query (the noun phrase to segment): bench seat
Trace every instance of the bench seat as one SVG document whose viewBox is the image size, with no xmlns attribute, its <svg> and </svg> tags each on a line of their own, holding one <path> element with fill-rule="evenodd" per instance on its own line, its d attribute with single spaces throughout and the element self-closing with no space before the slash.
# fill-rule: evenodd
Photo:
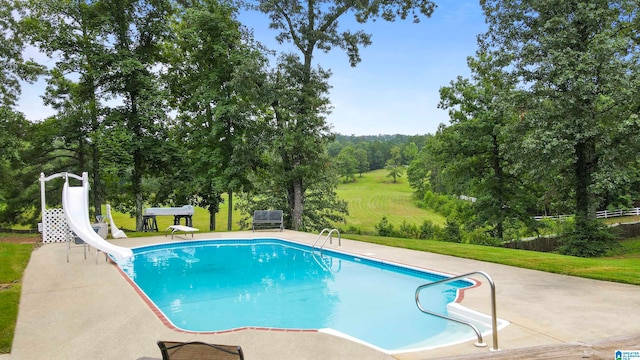
<svg viewBox="0 0 640 360">
<path fill-rule="evenodd" d="M 283 210 L 256 210 L 254 212 L 252 224 L 252 229 L 255 233 L 255 229 L 278 228 L 281 232 L 284 228 L 283 219 Z"/>
</svg>

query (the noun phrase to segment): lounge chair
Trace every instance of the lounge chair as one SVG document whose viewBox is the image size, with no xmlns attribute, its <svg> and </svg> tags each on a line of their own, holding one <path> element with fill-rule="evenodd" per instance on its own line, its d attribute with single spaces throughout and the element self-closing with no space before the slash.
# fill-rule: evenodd
<svg viewBox="0 0 640 360">
<path fill-rule="evenodd" d="M 158 341 L 158 345 L 161 351 L 163 360 L 183 360 L 200 359 L 223 360 L 244 360 L 244 356 L 240 346 L 228 345 L 219 345 L 202 342 L 182 342 Z"/>
<path fill-rule="evenodd" d="M 173 230 L 171 232 L 171 239 L 173 239 L 175 233 L 178 231 L 184 232 L 185 234 L 190 233 L 192 234 L 192 239 L 194 232 L 200 231 L 198 230 L 200 229 L 187 226 L 179 225 L 170 225 L 165 232 L 165 238 L 167 235 L 169 230 Z"/>
</svg>

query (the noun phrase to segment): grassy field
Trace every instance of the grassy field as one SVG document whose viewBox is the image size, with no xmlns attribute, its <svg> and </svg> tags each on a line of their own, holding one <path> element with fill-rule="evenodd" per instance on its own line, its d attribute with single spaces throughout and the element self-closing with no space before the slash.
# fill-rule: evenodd
<svg viewBox="0 0 640 360">
<path fill-rule="evenodd" d="M 0 315 L 0 353 L 9 353 L 11 348 L 17 319 L 19 302 L 21 291 L 21 281 L 24 270 L 28 263 L 33 247 L 31 244 L 24 244 L 6 243 L 0 242 Z"/>
<path fill-rule="evenodd" d="M 445 225 L 445 218 L 438 213 L 417 207 L 414 202 L 413 191 L 405 177 L 399 178 L 397 183 L 393 183 L 391 179 L 386 177 L 387 171 L 382 169 L 364 173 L 362 177 L 356 176 L 356 182 L 348 183 L 340 183 L 336 191 L 339 198 L 348 202 L 349 214 L 346 218 L 346 223 L 337 223 L 333 226 L 346 230 L 356 229 L 365 234 L 376 234 L 375 226 L 379 223 L 383 216 L 387 217 L 388 221 L 397 228 L 404 222 L 420 226 L 425 219 L 441 227 Z M 192 225 L 202 231 L 209 231 L 209 213 L 204 209 L 196 207 Z M 112 215 L 116 224 L 120 228 L 130 230 L 135 229 L 135 219 L 127 214 L 112 211 Z M 216 231 L 227 231 L 227 206 L 225 201 L 216 217 Z M 159 232 L 164 231 L 168 226 L 173 224 L 173 216 L 159 216 L 157 219 Z M 240 230 L 238 223 L 241 216 L 240 212 L 233 210 L 233 217 L 232 230 Z M 611 218 L 604 221 L 608 223 L 613 223 L 625 221 L 634 221 L 632 217 L 625 218 Z M 148 234 L 127 232 L 131 237 L 144 236 Z M 640 217 L 636 217 L 635 221 L 640 221 Z M 352 233 L 357 231 L 348 231 Z"/>
<path fill-rule="evenodd" d="M 123 229 L 124 229 L 128 236 L 132 237 L 149 235 L 142 233 L 133 233 L 127 230 L 132 230 L 136 228 L 135 223 L 135 218 L 130 216 L 129 214 L 124 214 L 117 212 L 112 209 L 112 216 L 117 227 Z M 193 223 L 193 227 L 200 229 L 200 231 L 208 231 L 209 227 L 209 214 L 207 210 L 202 208 L 196 207 L 192 219 Z M 227 231 L 227 222 L 228 210 L 226 194 L 223 198 L 225 199 L 225 203 L 221 205 L 220 211 L 216 215 L 216 231 Z M 173 225 L 173 216 L 157 216 L 158 229 L 160 233 L 166 230 L 168 226 Z M 238 223 L 241 215 L 238 211 L 233 211 L 232 231 L 240 230 Z M 103 213 L 107 213 L 104 207 L 103 208 Z M 180 224 L 184 225 L 184 221 Z"/>
<path fill-rule="evenodd" d="M 333 226 L 345 229 L 353 228 L 358 229 L 363 233 L 372 234 L 376 232 L 375 225 L 379 223 L 383 216 L 386 216 L 390 223 L 397 227 L 404 222 L 420 226 L 424 220 L 428 220 L 439 226 L 444 226 L 445 218 L 435 212 L 419 208 L 415 205 L 412 197 L 413 192 L 406 178 L 399 178 L 397 183 L 393 183 L 390 178 L 386 178 L 387 170 L 377 170 L 363 174 L 363 177 L 356 177 L 357 181 L 354 183 L 340 184 L 337 189 L 337 194 L 339 198 L 348 202 L 349 206 L 349 213 L 345 224 L 340 223 Z M 203 231 L 209 229 L 209 213 L 204 209 L 196 207 L 193 219 L 193 226 Z M 112 210 L 112 215 L 117 226 L 124 229 L 135 230 L 135 219 L 127 214 L 118 213 Z M 227 203 L 221 205 L 220 211 L 216 216 L 216 231 L 227 231 Z M 159 232 L 164 231 L 168 226 L 173 224 L 173 216 L 158 216 L 157 219 Z M 238 220 L 242 214 L 234 210 L 232 230 L 239 230 Z M 130 236 L 143 236 L 143 234 L 134 234 Z"/>
<path fill-rule="evenodd" d="M 348 235 L 348 238 L 361 241 L 440 254 L 489 262 L 512 266 L 593 279 L 640 285 L 640 238 L 628 239 L 619 242 L 620 247 L 614 251 L 609 256 L 597 258 L 583 258 L 547 253 L 468 244 L 461 244 L 437 241 L 358 235 Z"/>
<path fill-rule="evenodd" d="M 424 220 L 428 220 L 439 226 L 443 226 L 446 218 L 434 212 L 419 208 L 414 204 L 413 191 L 405 177 L 399 178 L 397 183 L 393 183 L 391 178 L 386 177 L 387 171 L 383 169 L 364 173 L 362 177 L 356 176 L 356 182 L 340 184 L 337 189 L 337 194 L 339 198 L 347 201 L 349 205 L 349 213 L 346 224 L 337 224 L 335 225 L 346 229 L 353 227 L 360 229 L 364 233 L 375 233 L 375 225 L 379 223 L 383 216 L 386 216 L 390 223 L 397 227 L 405 221 L 410 224 L 421 225 Z"/>
</svg>

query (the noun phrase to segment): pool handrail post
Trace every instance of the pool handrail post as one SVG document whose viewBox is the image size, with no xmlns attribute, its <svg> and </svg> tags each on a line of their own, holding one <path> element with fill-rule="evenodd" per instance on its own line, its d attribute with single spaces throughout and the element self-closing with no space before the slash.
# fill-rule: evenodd
<svg viewBox="0 0 640 360">
<path fill-rule="evenodd" d="M 483 340 L 482 335 L 478 329 L 474 324 L 457 319 L 444 315 L 432 312 L 423 308 L 419 298 L 419 295 L 422 290 L 427 287 L 457 280 L 475 275 L 483 275 L 489 282 L 491 289 L 492 326 L 493 344 L 491 351 L 499 351 L 498 343 L 497 324 L 497 315 L 495 295 L 495 284 L 492 278 L 485 271 L 476 271 L 469 273 L 444 279 L 419 286 L 416 290 L 415 295 L 416 304 L 421 312 L 439 317 L 469 326 L 473 329 L 476 334 L 478 340 L 475 344 L 475 346 L 482 347 L 486 346 Z"/>
<path fill-rule="evenodd" d="M 339 230 L 334 228 L 335 229 L 324 228 L 319 234 L 314 243 L 312 246 L 312 249 L 316 249 L 315 248 L 322 235 L 325 231 L 328 231 L 328 233 L 319 249 L 322 250 L 325 244 L 326 244 L 327 238 L 330 242 L 331 245 L 332 243 L 332 234 L 335 232 L 339 233 L 338 234 L 338 246 L 341 246 L 341 238 Z"/>
<path fill-rule="evenodd" d="M 324 228 L 319 234 L 316 239 L 312 246 L 312 248 L 316 248 L 315 247 L 317 243 L 320 239 L 322 235 L 325 231 L 329 231 L 331 229 L 327 228 Z"/>
</svg>

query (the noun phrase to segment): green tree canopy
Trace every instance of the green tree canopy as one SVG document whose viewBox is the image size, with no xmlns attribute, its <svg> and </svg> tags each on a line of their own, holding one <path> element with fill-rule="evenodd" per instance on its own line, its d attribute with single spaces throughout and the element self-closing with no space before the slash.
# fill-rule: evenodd
<svg viewBox="0 0 640 360">
<path fill-rule="evenodd" d="M 214 0 L 195 1 L 180 11 L 176 17 L 174 47 L 170 50 L 171 61 L 167 77 L 172 91 L 173 101 L 178 109 L 179 132 L 189 151 L 190 172 L 195 180 L 194 196 L 204 208 L 208 208 L 213 222 L 218 209 L 221 192 L 229 194 L 227 230 L 232 229 L 233 192 L 251 189 L 250 171 L 258 165 L 264 127 L 258 115 L 263 106 L 266 77 L 265 66 L 266 60 L 248 33 L 244 33 L 240 23 L 235 19 L 237 9 Z"/>
<path fill-rule="evenodd" d="M 443 153 L 447 158 L 445 166 L 456 175 L 451 179 L 462 185 L 463 193 L 457 195 L 466 195 L 478 198 L 474 205 L 478 215 L 478 223 L 474 226 L 491 226 L 491 235 L 503 241 L 506 224 L 514 220 L 530 225 L 534 223 L 527 211 L 531 204 L 524 201 L 532 191 L 522 188 L 523 180 L 510 173 L 510 163 L 507 159 L 508 144 L 513 140 L 511 134 L 512 124 L 517 121 L 518 115 L 512 104 L 512 100 L 515 95 L 515 85 L 509 76 L 494 67 L 493 59 L 485 54 L 480 53 L 476 58 L 468 58 L 468 64 L 472 72 L 472 80 L 459 77 L 448 86 L 440 89 L 441 100 L 439 107 L 448 109 L 451 119 L 451 127 L 456 136 L 442 138 L 456 141 L 446 144 L 447 151 Z"/>
<path fill-rule="evenodd" d="M 325 1 L 298 1 L 284 2 L 276 0 L 258 0 L 251 4 L 254 8 L 268 15 L 271 21 L 270 27 L 278 31 L 277 39 L 280 43 L 287 41 L 293 43 L 303 57 L 299 60 L 300 66 L 293 66 L 292 57 L 282 62 L 290 75 L 296 74 L 297 86 L 289 89 L 297 89 L 299 94 L 294 96 L 300 103 L 288 107 L 287 128 L 280 127 L 284 138 L 288 138 L 287 142 L 282 142 L 280 154 L 284 170 L 289 174 L 286 182 L 292 229 L 302 229 L 306 184 L 314 182 L 311 178 L 319 171 L 310 171 L 321 157 L 317 146 L 324 147 L 330 138 L 323 114 L 326 109 L 325 99 L 319 101 L 317 86 L 322 83 L 313 80 L 314 74 L 312 63 L 315 50 L 329 51 L 335 47 L 345 50 L 352 66 L 360 62 L 359 48 L 371 44 L 370 35 L 362 31 L 342 30 L 339 25 L 340 19 L 351 13 L 359 23 L 380 18 L 391 21 L 413 17 L 414 21 L 419 21 L 421 15 L 430 16 L 435 6 L 431 0 L 388 0 L 331 2 Z M 292 142 L 300 145 L 292 146 L 282 146 Z M 323 69 L 318 69 L 317 73 L 326 73 Z M 285 149 L 294 150 L 288 153 Z"/>
<path fill-rule="evenodd" d="M 573 237 L 572 254 L 587 256 L 601 253 L 605 247 L 592 245 L 601 241 L 591 224 L 601 196 L 597 191 L 599 179 L 607 179 L 613 164 L 620 165 L 631 160 L 635 166 L 616 166 L 615 176 L 625 175 L 630 179 L 637 177 L 626 170 L 637 169 L 637 161 L 627 157 L 629 147 L 637 148 L 635 141 L 640 128 L 637 111 L 638 84 L 637 2 L 630 0 L 598 1 L 574 0 L 563 1 L 549 0 L 483 0 L 481 4 L 489 26 L 488 32 L 479 38 L 482 51 L 492 55 L 505 71 L 517 79 L 523 95 L 517 105 L 522 111 L 519 133 L 524 134 L 519 151 L 513 153 L 521 162 L 520 170 L 534 173 L 547 178 L 558 177 L 566 187 L 561 193 L 573 199 L 576 218 L 577 237 Z"/>
</svg>

